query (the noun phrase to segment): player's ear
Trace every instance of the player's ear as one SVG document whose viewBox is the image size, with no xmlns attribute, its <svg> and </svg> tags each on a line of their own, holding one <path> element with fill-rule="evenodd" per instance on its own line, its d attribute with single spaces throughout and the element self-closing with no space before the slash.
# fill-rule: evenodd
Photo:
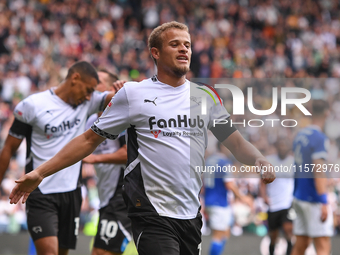
<svg viewBox="0 0 340 255">
<path fill-rule="evenodd" d="M 77 72 L 76 72 L 72 74 L 71 77 L 71 84 L 72 86 L 76 85 L 81 78 L 80 74 Z"/>
<path fill-rule="evenodd" d="M 158 60 L 159 58 L 159 50 L 157 48 L 153 47 L 151 49 L 151 54 L 154 59 Z"/>
</svg>

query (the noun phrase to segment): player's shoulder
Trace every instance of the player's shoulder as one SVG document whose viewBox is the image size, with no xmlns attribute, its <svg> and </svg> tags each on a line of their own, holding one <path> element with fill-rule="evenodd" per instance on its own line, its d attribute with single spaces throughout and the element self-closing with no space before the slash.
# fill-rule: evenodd
<svg viewBox="0 0 340 255">
<path fill-rule="evenodd" d="M 50 90 L 45 90 L 47 91 L 37 92 L 30 95 L 24 99 L 22 100 L 25 101 L 35 101 L 36 99 L 49 97 L 49 95 L 52 95 Z"/>
<path fill-rule="evenodd" d="M 305 137 L 311 141 L 322 138 L 325 138 L 326 136 L 317 126 L 311 125 L 300 130 L 297 134 L 296 139 L 299 140 L 301 136 Z"/>
<path fill-rule="evenodd" d="M 44 92 L 40 92 L 32 94 L 27 97 L 17 104 L 14 111 L 14 116 L 18 119 L 24 122 L 27 122 L 32 121 L 35 117 L 38 111 L 45 107 L 48 103 L 50 99 L 48 95 L 49 91 L 42 91 Z"/>
<path fill-rule="evenodd" d="M 46 101 L 48 101 L 48 91 L 42 91 L 44 92 L 40 92 L 32 94 L 27 97 L 21 101 L 17 106 L 22 108 L 22 110 L 31 111 L 35 108 L 38 107 L 38 108 L 42 105 L 46 105 Z"/>
<path fill-rule="evenodd" d="M 153 81 L 152 82 L 152 78 L 148 78 L 150 79 L 145 79 L 141 81 L 137 82 L 135 81 L 131 81 L 124 83 L 124 87 L 130 89 L 144 88 L 144 87 L 152 85 Z"/>
<path fill-rule="evenodd" d="M 129 88 L 134 88 L 140 84 L 143 82 L 141 82 L 130 81 L 125 83 L 124 84 L 123 88 L 124 88 L 127 89 L 125 88 L 131 89 Z"/>
<path fill-rule="evenodd" d="M 206 96 L 208 94 L 214 95 L 215 94 L 215 90 L 210 86 L 206 84 L 195 82 L 191 82 L 190 80 L 190 84 L 189 86 L 191 94 L 194 95 L 198 96 L 202 95 Z"/>
<path fill-rule="evenodd" d="M 326 140 L 327 138 L 327 136 L 323 133 L 321 129 L 315 126 L 310 126 L 309 128 L 311 132 L 311 136 L 310 139 L 313 140 Z"/>
</svg>

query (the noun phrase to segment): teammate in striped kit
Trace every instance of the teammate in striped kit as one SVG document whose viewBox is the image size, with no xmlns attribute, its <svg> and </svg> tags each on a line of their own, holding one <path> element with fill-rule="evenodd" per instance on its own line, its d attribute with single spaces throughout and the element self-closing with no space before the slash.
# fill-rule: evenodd
<svg viewBox="0 0 340 255">
<path fill-rule="evenodd" d="M 95 239 L 92 251 L 92 255 L 115 255 L 122 254 L 130 241 L 132 241 L 131 221 L 127 216 L 127 208 L 123 199 L 122 195 L 123 175 L 127 158 L 127 151 L 125 139 L 125 133 L 122 133 L 117 140 L 106 140 L 99 145 L 92 154 L 85 158 L 82 162 L 94 164 L 97 176 L 97 185 L 100 202 L 98 230 Z M 99 69 L 98 74 L 100 82 L 95 90 L 102 92 L 107 91 L 116 91 L 115 82 L 123 83 L 123 81 L 117 81 L 118 77 L 104 69 Z M 88 130 L 101 114 L 100 112 L 89 117 L 86 126 Z"/>
<path fill-rule="evenodd" d="M 83 133 L 88 116 L 96 112 L 103 110 L 114 94 L 94 92 L 98 81 L 98 76 L 96 70 L 90 63 L 82 61 L 74 64 L 68 71 L 67 77 L 59 86 L 43 92 L 34 94 L 21 101 L 14 110 L 15 119 L 13 123 L 0 156 L 0 182 L 8 166 L 11 157 L 15 152 L 25 137 L 27 145 L 26 173 L 30 172 L 48 160 L 73 138 Z M 69 249 L 75 249 L 78 232 L 81 202 L 80 179 L 80 161 L 75 163 L 62 171 L 45 179 L 31 195 L 27 202 L 26 208 L 28 228 L 36 247 L 37 254 L 67 254 Z"/>
</svg>

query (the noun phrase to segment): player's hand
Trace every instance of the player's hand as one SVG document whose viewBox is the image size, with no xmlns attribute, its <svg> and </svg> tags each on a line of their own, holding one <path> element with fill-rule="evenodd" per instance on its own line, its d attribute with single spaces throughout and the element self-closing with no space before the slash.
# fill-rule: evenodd
<svg viewBox="0 0 340 255">
<path fill-rule="evenodd" d="M 95 155 L 91 154 L 89 155 L 82 160 L 84 163 L 93 164 L 97 163 L 96 162 L 95 158 L 96 159 Z"/>
<path fill-rule="evenodd" d="M 118 80 L 116 81 L 112 84 L 112 85 L 116 93 L 121 89 L 126 81 L 122 80 Z"/>
<path fill-rule="evenodd" d="M 25 203 L 29 195 L 33 190 L 37 188 L 40 183 L 43 179 L 43 178 L 37 171 L 33 171 L 27 174 L 26 174 L 19 179 L 20 180 L 14 181 L 18 184 L 14 187 L 9 197 L 11 205 L 12 203 L 16 204 L 23 196 L 22 203 Z"/>
<path fill-rule="evenodd" d="M 261 177 L 264 183 L 267 184 L 273 182 L 276 178 L 274 170 L 273 172 L 274 167 L 267 161 L 267 159 L 263 157 L 256 159 L 255 166 L 259 167 L 258 168 L 258 169 L 262 169 L 261 172 Z"/>
<path fill-rule="evenodd" d="M 325 222 L 326 220 L 328 215 L 327 204 L 322 204 L 321 209 L 321 216 L 320 218 L 321 222 Z"/>
</svg>

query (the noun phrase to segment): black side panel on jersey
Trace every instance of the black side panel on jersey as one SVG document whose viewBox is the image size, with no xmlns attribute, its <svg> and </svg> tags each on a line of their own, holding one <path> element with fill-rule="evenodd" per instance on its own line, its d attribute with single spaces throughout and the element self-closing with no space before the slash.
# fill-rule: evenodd
<svg viewBox="0 0 340 255">
<path fill-rule="evenodd" d="M 121 168 L 120 170 L 120 174 L 116 189 L 114 192 L 113 196 L 111 197 L 108 204 L 113 206 L 113 208 L 118 208 L 120 204 L 126 205 L 125 204 L 122 194 L 123 192 L 123 184 L 124 172 L 124 168 Z"/>
<path fill-rule="evenodd" d="M 118 138 L 120 146 L 121 147 L 126 144 L 125 135 L 123 135 Z"/>
<path fill-rule="evenodd" d="M 153 206 L 147 196 L 144 188 L 144 184 L 141 172 L 141 166 L 139 162 L 134 169 L 130 173 L 125 176 L 124 180 L 123 195 L 125 202 L 128 207 L 128 213 L 129 217 L 135 216 L 150 215 L 158 215 L 158 214 Z M 127 151 L 128 153 L 128 160 L 127 167 L 132 162 L 138 157 L 138 151 L 137 134 L 134 126 L 127 129 L 128 137 Z"/>
<path fill-rule="evenodd" d="M 138 156 L 138 150 L 139 148 L 137 140 L 137 134 L 135 128 L 135 126 L 130 126 L 126 131 L 128 135 L 127 154 L 128 157 L 127 162 L 127 166 L 131 164 Z"/>
<path fill-rule="evenodd" d="M 235 128 L 235 126 L 231 126 L 230 122 L 230 118 L 226 119 L 228 120 L 227 124 L 221 124 L 215 125 L 215 127 L 210 128 L 210 129 L 216 138 L 221 142 L 222 142 L 226 139 L 234 132 L 238 129 Z"/>
<path fill-rule="evenodd" d="M 81 187 L 83 185 L 82 170 L 83 165 L 81 161 L 79 174 L 78 178 L 77 183 L 77 188 Z"/>
<path fill-rule="evenodd" d="M 21 121 L 15 118 L 15 119 L 10 129 L 10 134 L 18 138 L 21 137 L 25 137 L 26 139 L 27 148 L 26 153 L 26 158 L 27 160 L 30 156 L 31 152 L 31 142 L 32 130 L 32 126 Z M 26 164 L 25 168 L 25 172 L 28 173 L 33 170 L 33 158 L 31 158 L 31 160 Z"/>
</svg>

